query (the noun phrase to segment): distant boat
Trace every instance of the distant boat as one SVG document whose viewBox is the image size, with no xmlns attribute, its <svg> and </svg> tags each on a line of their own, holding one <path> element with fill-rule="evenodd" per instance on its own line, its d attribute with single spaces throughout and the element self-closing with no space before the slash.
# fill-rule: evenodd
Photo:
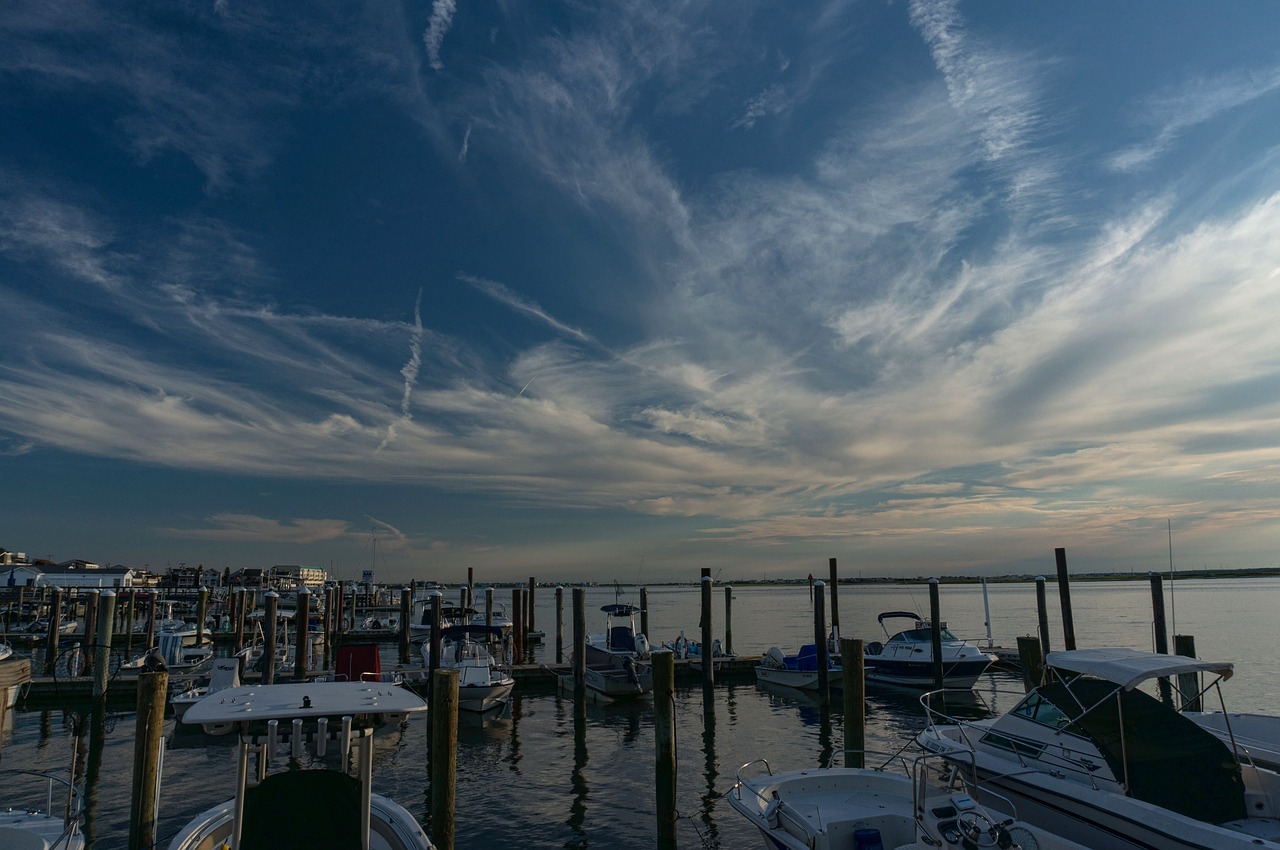
<svg viewBox="0 0 1280 850">
<path fill-rule="evenodd" d="M 913 612 L 882 612 L 877 618 L 888 640 L 883 644 L 877 641 L 866 644 L 864 651 L 865 677 L 866 681 L 930 689 L 935 684 L 931 624 Z M 942 623 L 941 635 L 943 688 L 971 688 L 977 680 L 997 658 L 958 638 Z M 890 635 L 884 621 L 895 619 L 910 619 L 915 627 Z"/>
<path fill-rule="evenodd" d="M 501 641 L 503 634 L 501 627 L 463 625 L 442 629 L 440 657 L 438 661 L 438 669 L 455 669 L 458 674 L 458 708 L 464 710 L 483 712 L 506 704 L 516 683 L 513 678 L 499 668 L 488 647 L 488 639 Z M 429 644 L 423 644 L 423 663 L 430 668 Z"/>
<path fill-rule="evenodd" d="M 636 630 L 633 616 L 641 610 L 630 604 L 617 603 L 601 607 L 605 615 L 605 633 L 588 635 L 585 650 L 585 686 L 600 696 L 610 700 L 637 696 L 652 692 L 652 671 L 649 662 L 650 652 L 647 638 Z M 572 688 L 572 676 L 566 685 L 562 676 L 562 685 Z"/>
<path fill-rule="evenodd" d="M 757 681 L 802 690 L 818 690 L 818 657 L 816 644 L 808 644 L 802 646 L 796 655 L 788 656 L 778 647 L 772 647 L 762 656 L 761 661 L 755 668 Z M 829 656 L 828 661 L 828 669 L 838 675 L 840 667 Z"/>
</svg>

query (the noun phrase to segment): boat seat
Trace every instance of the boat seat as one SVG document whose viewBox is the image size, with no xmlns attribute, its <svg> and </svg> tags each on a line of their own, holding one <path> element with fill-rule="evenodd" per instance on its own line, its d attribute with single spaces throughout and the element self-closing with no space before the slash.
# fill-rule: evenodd
<svg viewBox="0 0 1280 850">
<path fill-rule="evenodd" d="M 359 780 L 339 771 L 329 770 L 294 770 L 270 775 L 255 787 L 246 790 L 241 850 L 314 850 L 321 847 L 360 848 L 361 788 Z"/>
</svg>

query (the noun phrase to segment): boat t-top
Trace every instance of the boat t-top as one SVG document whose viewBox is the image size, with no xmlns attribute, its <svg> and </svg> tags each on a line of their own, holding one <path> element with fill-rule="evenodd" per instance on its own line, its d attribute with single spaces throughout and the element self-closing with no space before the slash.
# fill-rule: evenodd
<svg viewBox="0 0 1280 850">
<path fill-rule="evenodd" d="M 228 688 L 214 693 L 187 710 L 184 720 L 194 724 L 237 724 L 241 730 L 235 797 L 198 815 L 174 838 L 169 850 L 247 850 L 284 847 L 341 847 L 365 850 L 432 850 L 432 843 L 414 817 L 398 803 L 372 792 L 373 728 L 378 721 L 426 710 L 428 705 L 413 692 L 392 684 L 356 680 L 352 682 L 309 682 Z M 307 743 L 313 746 L 314 761 L 337 765 L 267 774 L 272 755 L 285 746 L 296 761 L 301 758 Z M 256 770 L 250 770 L 251 754 L 256 754 Z"/>
</svg>

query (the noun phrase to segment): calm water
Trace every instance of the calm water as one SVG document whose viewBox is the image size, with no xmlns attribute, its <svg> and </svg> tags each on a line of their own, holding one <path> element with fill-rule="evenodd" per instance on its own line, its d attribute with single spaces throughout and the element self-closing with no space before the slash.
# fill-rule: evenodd
<svg viewBox="0 0 1280 850">
<path fill-rule="evenodd" d="M 483 721 L 463 716 L 459 730 L 456 847 L 480 849 L 515 840 L 524 847 L 625 848 L 655 846 L 651 704 L 589 707 L 587 723 L 575 729 L 571 703 L 547 689 L 519 691 L 508 712 Z M 747 682 L 716 687 L 713 705 L 705 706 L 700 685 L 677 689 L 679 839 L 682 847 L 752 847 L 758 840 L 723 799 L 740 764 L 763 756 L 778 770 L 818 764 L 843 746 L 839 711 L 824 716 L 814 700 L 793 692 L 770 692 Z M 1164 598 L 1172 632 L 1195 635 L 1200 657 L 1236 662 L 1237 674 L 1225 687 L 1229 709 L 1272 712 L 1280 695 L 1280 654 L 1275 653 L 1275 612 L 1280 605 L 1280 579 L 1178 581 Z M 236 752 L 229 741 L 177 733 L 166 752 L 160 814 L 161 846 L 196 813 L 231 796 Z M 95 848 L 123 848 L 127 843 L 134 718 L 130 713 L 109 714 L 100 753 L 88 753 L 88 737 L 80 739 L 79 771 L 90 779 L 90 834 Z M 1074 583 L 1071 588 L 1077 640 L 1080 647 L 1114 645 L 1151 649 L 1151 602 L 1148 582 Z M 791 651 L 814 635 L 807 588 L 740 588 L 733 592 L 733 647 L 740 653 L 758 654 L 774 644 Z M 73 737 L 86 734 L 88 719 L 78 710 L 26 711 L 20 707 L 7 718 L 0 767 L 63 770 L 70 764 Z M 427 825 L 427 722 L 419 715 L 397 730 L 379 734 L 374 789 L 399 801 Z M 881 610 L 928 610 L 927 586 L 841 587 L 839 603 L 844 634 L 869 640 L 882 637 L 874 618 Z M 889 752 L 906 745 L 923 722 L 916 695 L 894 689 L 871 689 L 868 699 L 868 747 Z M 679 634 L 698 637 L 699 590 L 681 587 L 649 589 L 651 641 L 656 645 Z M 1036 633 L 1034 584 L 989 586 L 992 628 L 996 645 L 1013 645 L 1017 636 Z M 941 596 L 942 616 L 959 636 L 985 641 L 984 610 L 980 586 L 943 586 Z M 975 689 L 995 711 L 1008 710 L 1021 686 L 1009 674 L 991 674 Z M 538 589 L 536 625 L 548 634 L 537 659 L 555 661 L 554 590 Z M 588 591 L 588 627 L 595 632 L 603 627 L 600 605 L 615 601 L 613 588 Z M 1051 642 L 1062 648 L 1057 588 L 1049 586 Z M 723 638 L 724 589 L 715 588 L 715 633 Z M 638 602 L 638 591 L 625 587 L 621 601 Z M 510 601 L 510 591 L 499 591 L 498 601 Z M 383 655 L 394 660 L 395 648 L 388 646 Z M 0 780 L 0 794 L 12 788 Z"/>
</svg>

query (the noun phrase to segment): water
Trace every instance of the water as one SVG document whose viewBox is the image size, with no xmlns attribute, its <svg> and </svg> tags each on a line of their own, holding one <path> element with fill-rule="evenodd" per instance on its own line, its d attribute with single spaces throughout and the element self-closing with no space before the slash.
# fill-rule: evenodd
<svg viewBox="0 0 1280 850">
<path fill-rule="evenodd" d="M 526 848 L 638 848 L 655 846 L 653 713 L 651 703 L 588 708 L 587 723 L 575 729 L 571 703 L 549 689 L 520 686 L 508 712 L 481 722 L 466 714 L 460 719 L 455 846 L 463 850 L 516 842 Z M 758 838 L 724 800 L 742 763 L 766 757 L 776 770 L 820 764 L 842 748 L 843 734 L 838 706 L 825 717 L 814 699 L 789 691 L 767 691 L 749 681 L 719 686 L 707 713 L 700 685 L 676 689 L 679 834 L 681 847 L 755 847 Z M 1195 635 L 1200 657 L 1236 662 L 1237 674 L 1224 688 L 1231 710 L 1272 712 L 1280 695 L 1280 665 L 1269 624 L 1280 601 L 1280 579 L 1180 580 L 1165 595 L 1170 631 Z M 8 715 L 0 766 L 64 771 L 70 763 L 73 738 L 79 737 L 78 771 L 88 782 L 93 847 L 111 850 L 127 846 L 134 721 L 130 713 L 109 714 L 100 753 L 88 753 L 88 719 L 82 710 L 19 711 Z M 197 812 L 231 797 L 236 753 L 230 738 L 174 734 L 165 758 L 159 829 L 162 845 Z M 1074 583 L 1071 588 L 1077 642 L 1082 647 L 1112 645 L 1151 649 L 1151 600 L 1148 582 Z M 743 587 L 733 590 L 733 649 L 756 655 L 774 644 L 791 651 L 814 638 L 806 587 Z M 429 724 L 420 714 L 396 730 L 379 733 L 375 761 L 375 790 L 401 802 L 429 828 L 426 754 Z M 841 587 L 839 601 L 844 634 L 869 640 L 882 637 L 874 618 L 882 610 L 928 610 L 926 585 Z M 868 747 L 888 753 L 909 745 L 924 716 L 914 693 L 871 686 L 868 697 Z M 655 645 L 674 639 L 680 630 L 698 639 L 699 589 L 681 587 L 649 589 L 651 639 Z M 1036 632 L 1034 584 L 991 584 L 989 590 L 995 644 L 1012 646 L 1017 636 Z M 959 636 L 986 641 L 981 587 L 966 585 L 941 587 L 942 616 Z M 975 690 L 996 711 L 1008 710 L 1021 687 L 1014 675 L 997 673 L 984 677 Z M 536 657 L 555 661 L 554 590 L 539 588 L 535 624 L 548 634 Z M 591 588 L 587 594 L 589 630 L 603 629 L 600 605 L 615 601 L 613 588 Z M 1049 585 L 1051 643 L 1062 646 L 1057 590 Z M 723 637 L 724 589 L 716 588 L 714 598 L 715 635 Z M 953 713 L 978 713 L 980 701 L 971 706 L 948 704 Z M 621 600 L 638 603 L 638 591 L 627 588 Z M 396 646 L 386 645 L 383 657 L 394 663 Z M 566 640 L 572 613 L 565 611 Z M 12 790 L 0 779 L 0 795 Z"/>
</svg>

